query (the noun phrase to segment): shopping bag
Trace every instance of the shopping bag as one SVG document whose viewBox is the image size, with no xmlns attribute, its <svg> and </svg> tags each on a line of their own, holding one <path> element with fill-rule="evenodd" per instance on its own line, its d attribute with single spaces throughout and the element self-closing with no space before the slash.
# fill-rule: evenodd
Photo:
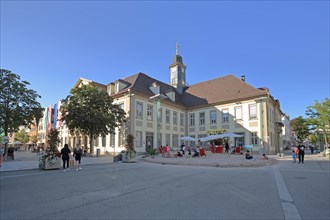
<svg viewBox="0 0 330 220">
<path fill-rule="evenodd" d="M 70 158 L 69 162 L 69 166 L 72 167 L 74 166 L 74 159 Z"/>
</svg>

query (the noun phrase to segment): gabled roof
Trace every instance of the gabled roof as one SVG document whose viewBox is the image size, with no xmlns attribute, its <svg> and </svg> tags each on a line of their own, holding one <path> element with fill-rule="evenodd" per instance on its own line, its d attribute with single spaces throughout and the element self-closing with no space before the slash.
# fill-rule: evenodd
<svg viewBox="0 0 330 220">
<path fill-rule="evenodd" d="M 182 96 L 182 100 L 187 107 L 191 107 L 196 106 L 208 104 L 223 103 L 235 101 L 244 100 L 249 98 L 253 98 L 268 95 L 267 91 L 258 89 L 251 86 L 245 82 L 238 78 L 230 74 L 226 76 L 203 82 L 189 86 L 185 91 Z"/>
<path fill-rule="evenodd" d="M 175 103 L 180 105 L 184 105 L 184 104 L 179 93 L 177 93 L 176 89 L 173 87 L 167 84 L 153 78 L 141 72 L 123 79 L 122 80 L 127 82 L 131 85 L 129 87 L 125 88 L 125 92 L 127 88 L 128 89 L 134 90 L 150 96 L 150 97 L 155 95 L 150 89 L 149 87 L 153 85 L 155 81 L 160 88 L 160 94 L 165 94 L 170 92 L 174 92 L 175 96 Z"/>
<path fill-rule="evenodd" d="M 90 83 L 99 88 L 105 91 L 106 91 L 107 87 L 106 85 L 90 80 L 80 77 L 76 83 L 73 88 L 74 88 L 78 86 L 83 82 Z"/>
</svg>

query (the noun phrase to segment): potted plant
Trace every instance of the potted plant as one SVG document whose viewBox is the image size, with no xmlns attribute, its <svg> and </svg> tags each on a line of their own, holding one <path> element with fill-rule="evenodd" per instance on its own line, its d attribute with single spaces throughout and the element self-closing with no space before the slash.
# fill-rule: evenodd
<svg viewBox="0 0 330 220">
<path fill-rule="evenodd" d="M 39 167 L 43 169 L 59 169 L 61 166 L 61 161 L 60 157 L 61 155 L 59 151 L 56 146 L 57 146 L 60 141 L 59 137 L 59 132 L 55 129 L 51 129 L 51 130 L 48 135 L 48 141 L 49 147 L 47 147 L 45 152 L 41 152 L 39 155 Z"/>
<path fill-rule="evenodd" d="M 122 161 L 125 162 L 135 162 L 136 158 L 136 151 L 134 149 L 134 136 L 130 134 L 127 135 L 125 149 L 127 149 L 122 152 Z"/>
</svg>

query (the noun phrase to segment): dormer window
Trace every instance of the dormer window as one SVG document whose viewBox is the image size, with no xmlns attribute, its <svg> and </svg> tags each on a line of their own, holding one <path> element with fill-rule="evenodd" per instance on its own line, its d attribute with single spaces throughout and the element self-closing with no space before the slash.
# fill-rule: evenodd
<svg viewBox="0 0 330 220">
<path fill-rule="evenodd" d="M 156 83 L 158 82 L 154 82 L 151 87 L 148 88 L 155 94 L 155 95 L 160 94 L 160 86 Z"/>
</svg>

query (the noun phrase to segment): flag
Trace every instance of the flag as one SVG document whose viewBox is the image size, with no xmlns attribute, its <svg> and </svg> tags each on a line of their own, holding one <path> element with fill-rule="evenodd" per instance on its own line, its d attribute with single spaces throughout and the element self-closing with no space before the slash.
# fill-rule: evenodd
<svg viewBox="0 0 330 220">
<path fill-rule="evenodd" d="M 51 125 L 52 113 L 52 108 L 50 104 L 48 107 L 48 119 L 47 126 L 47 130 L 50 130 L 51 129 Z"/>
<path fill-rule="evenodd" d="M 57 120 L 56 123 L 57 123 L 56 127 L 59 128 L 61 127 L 62 123 L 62 111 L 61 113 L 62 101 L 60 100 L 59 99 L 58 106 Z"/>
<path fill-rule="evenodd" d="M 43 130 L 46 131 L 47 129 L 47 125 L 48 117 L 47 119 L 48 115 L 48 107 L 46 107 L 43 115 Z"/>
<path fill-rule="evenodd" d="M 55 103 L 54 106 L 54 111 L 53 124 L 53 128 L 56 129 L 57 121 L 57 103 Z"/>
</svg>

